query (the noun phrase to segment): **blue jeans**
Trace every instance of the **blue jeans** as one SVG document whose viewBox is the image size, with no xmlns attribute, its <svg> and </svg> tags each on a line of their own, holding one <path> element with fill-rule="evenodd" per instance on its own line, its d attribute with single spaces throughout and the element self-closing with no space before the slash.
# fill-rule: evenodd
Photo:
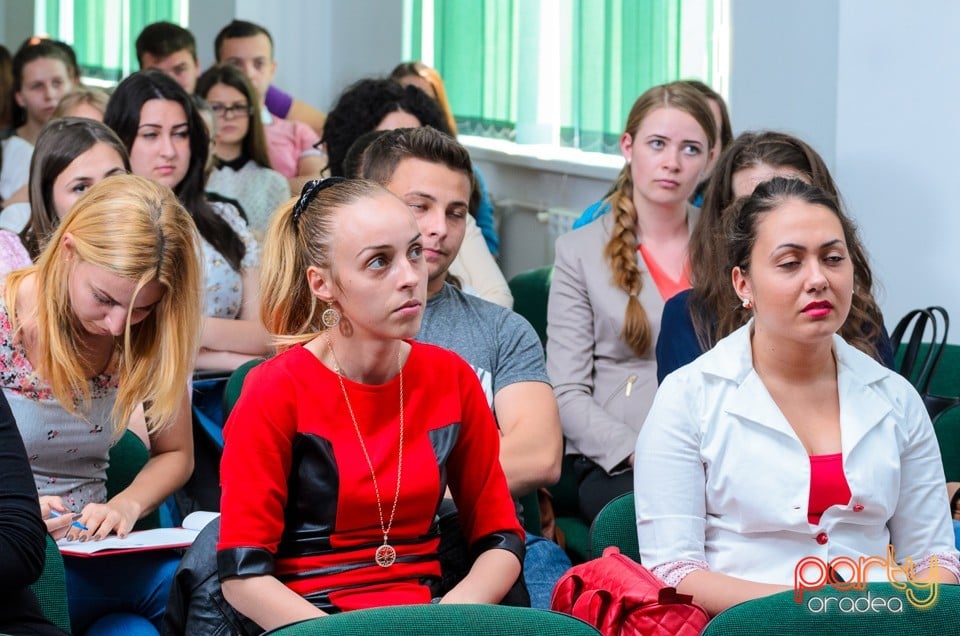
<svg viewBox="0 0 960 636">
<path fill-rule="evenodd" d="M 549 609 L 553 589 L 561 576 L 572 567 L 571 561 L 563 549 L 559 545 L 540 536 L 527 533 L 526 538 L 526 553 L 523 566 L 524 580 L 530 596 L 531 607 L 541 609 Z"/>
<path fill-rule="evenodd" d="M 77 635 L 100 636 L 154 636 L 158 634 L 167 603 L 174 574 L 181 557 L 179 551 L 159 550 L 88 558 L 64 557 L 69 610 L 73 633 Z"/>
</svg>

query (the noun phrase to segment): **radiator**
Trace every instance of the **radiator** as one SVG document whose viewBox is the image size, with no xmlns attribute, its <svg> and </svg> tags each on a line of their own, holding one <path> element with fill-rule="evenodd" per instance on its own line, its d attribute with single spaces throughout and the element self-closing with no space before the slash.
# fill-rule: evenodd
<svg viewBox="0 0 960 636">
<path fill-rule="evenodd" d="M 575 219 L 579 216 L 580 212 L 565 207 L 553 206 L 549 207 L 535 203 L 511 199 L 502 199 L 494 202 L 499 218 L 499 232 L 501 243 L 501 251 L 500 264 L 505 276 L 508 280 L 517 274 L 532 269 L 552 264 L 554 259 L 554 244 L 557 237 L 570 230 Z"/>
</svg>

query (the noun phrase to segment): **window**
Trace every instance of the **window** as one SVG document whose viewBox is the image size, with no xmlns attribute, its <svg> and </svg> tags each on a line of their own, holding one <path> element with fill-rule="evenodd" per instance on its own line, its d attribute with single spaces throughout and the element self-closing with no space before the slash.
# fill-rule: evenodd
<svg viewBox="0 0 960 636">
<path fill-rule="evenodd" d="M 722 57 L 725 45 L 721 15 L 727 0 L 405 0 L 404 31 L 404 56 L 434 66 L 444 78 L 447 93 L 461 133 L 528 143 L 560 145 L 596 152 L 616 153 L 624 121 L 635 99 L 649 87 L 678 79 L 698 78 L 723 92 Z"/>
<path fill-rule="evenodd" d="M 84 81 L 94 84 L 112 85 L 139 67 L 136 57 L 135 44 L 136 37 L 147 24 L 163 20 L 187 26 L 189 0 L 36 0 L 35 33 L 43 33 L 72 45 L 77 55 Z"/>
</svg>

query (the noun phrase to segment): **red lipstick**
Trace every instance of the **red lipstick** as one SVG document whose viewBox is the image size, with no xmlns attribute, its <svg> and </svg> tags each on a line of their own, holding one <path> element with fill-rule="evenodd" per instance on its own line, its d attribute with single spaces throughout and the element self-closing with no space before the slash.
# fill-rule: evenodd
<svg viewBox="0 0 960 636">
<path fill-rule="evenodd" d="M 819 318 L 828 315 L 834 306 L 829 301 L 823 300 L 825 301 L 817 301 L 809 303 L 803 310 L 804 313 L 810 316 Z"/>
</svg>

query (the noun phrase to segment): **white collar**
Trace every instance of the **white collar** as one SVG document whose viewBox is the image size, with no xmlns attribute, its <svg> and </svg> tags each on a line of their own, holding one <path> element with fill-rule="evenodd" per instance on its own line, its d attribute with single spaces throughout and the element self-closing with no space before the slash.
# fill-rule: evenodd
<svg viewBox="0 0 960 636">
<path fill-rule="evenodd" d="M 736 385 L 725 409 L 729 414 L 755 422 L 794 438 L 796 435 L 773 401 L 753 367 L 750 335 L 753 324 L 752 320 L 722 340 L 700 359 L 702 373 L 728 380 Z M 848 344 L 839 335 L 833 334 L 833 347 L 837 360 L 837 380 L 840 399 L 843 445 L 845 454 L 859 442 L 873 426 L 877 425 L 895 406 L 888 395 L 876 385 L 893 373 L 867 355 Z"/>
</svg>

